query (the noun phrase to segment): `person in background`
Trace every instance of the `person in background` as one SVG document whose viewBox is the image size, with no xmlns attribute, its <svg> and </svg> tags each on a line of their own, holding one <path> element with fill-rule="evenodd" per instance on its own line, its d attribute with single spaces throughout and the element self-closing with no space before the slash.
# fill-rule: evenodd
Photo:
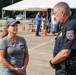
<svg viewBox="0 0 76 75">
<path fill-rule="evenodd" d="M 47 16 L 45 21 L 46 25 L 46 29 L 48 33 L 48 28 L 49 22 Z"/>
<path fill-rule="evenodd" d="M 7 31 L 4 31 L 2 35 L 2 38 L 0 40 L 0 61 L 3 65 L 2 66 L 2 75 L 26 75 L 26 70 L 28 63 L 29 59 L 28 48 L 26 42 L 26 40 L 22 37 L 17 35 L 18 28 L 18 24 L 20 24 L 20 21 L 18 21 L 14 19 L 8 19 L 5 24 L 5 25 L 7 29 Z"/>
<path fill-rule="evenodd" d="M 40 28 L 41 24 L 41 12 L 38 12 L 35 18 L 36 28 L 36 36 L 40 36 L 39 33 Z"/>
<path fill-rule="evenodd" d="M 43 32 L 46 28 L 46 13 L 44 11 L 42 14 L 42 23 L 41 24 L 42 26 L 42 30 Z"/>
<path fill-rule="evenodd" d="M 49 15 L 48 22 L 49 20 L 48 29 L 48 33 L 50 33 L 51 29 L 51 15 Z"/>
<path fill-rule="evenodd" d="M 56 38 L 55 43 L 53 54 L 53 56 L 51 60 L 50 61 L 50 66 L 55 69 L 55 75 L 76 75 L 76 19 L 71 16 L 71 11 L 69 5 L 65 2 L 59 2 L 54 6 L 53 11 L 54 18 L 56 19 L 56 21 L 60 23 L 61 26 L 62 24 L 62 27 L 58 34 Z"/>
<path fill-rule="evenodd" d="M 51 8 L 48 8 L 47 11 L 47 15 L 49 23 L 47 29 L 49 34 L 51 31 Z"/>
<path fill-rule="evenodd" d="M 51 25 L 51 29 L 52 35 L 54 35 L 55 37 L 56 33 L 55 35 L 58 23 L 54 17 L 54 15 L 52 15 L 52 21 L 51 19 L 52 24 Z"/>
</svg>

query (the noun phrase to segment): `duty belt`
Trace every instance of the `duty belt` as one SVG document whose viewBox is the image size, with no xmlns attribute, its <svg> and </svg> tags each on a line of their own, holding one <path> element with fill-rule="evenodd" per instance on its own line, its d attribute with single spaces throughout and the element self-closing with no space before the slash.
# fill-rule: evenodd
<svg viewBox="0 0 76 75">
<path fill-rule="evenodd" d="M 66 68 L 71 69 L 72 69 L 76 68 L 76 60 L 70 59 L 66 62 Z"/>
<path fill-rule="evenodd" d="M 67 69 L 75 69 L 76 67 L 76 61 L 73 57 L 73 59 L 70 59 L 60 63 L 56 65 L 56 69 L 62 69 L 60 68 Z"/>
</svg>

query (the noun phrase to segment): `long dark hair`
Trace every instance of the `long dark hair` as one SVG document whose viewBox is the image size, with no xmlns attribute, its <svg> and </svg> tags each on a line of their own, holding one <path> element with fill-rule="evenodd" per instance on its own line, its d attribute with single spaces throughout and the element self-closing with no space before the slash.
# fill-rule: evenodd
<svg viewBox="0 0 76 75">
<path fill-rule="evenodd" d="M 3 38 L 8 35 L 8 33 L 7 29 L 5 30 L 3 30 L 2 34 L 2 38 Z"/>
</svg>

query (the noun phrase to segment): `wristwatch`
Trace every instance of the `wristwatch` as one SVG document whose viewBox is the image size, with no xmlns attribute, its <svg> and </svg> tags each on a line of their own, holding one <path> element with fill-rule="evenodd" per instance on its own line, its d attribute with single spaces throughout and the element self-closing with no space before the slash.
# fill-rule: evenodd
<svg viewBox="0 0 76 75">
<path fill-rule="evenodd" d="M 51 60 L 49 61 L 51 66 L 52 65 L 55 65 L 53 64 L 52 64 Z"/>
</svg>

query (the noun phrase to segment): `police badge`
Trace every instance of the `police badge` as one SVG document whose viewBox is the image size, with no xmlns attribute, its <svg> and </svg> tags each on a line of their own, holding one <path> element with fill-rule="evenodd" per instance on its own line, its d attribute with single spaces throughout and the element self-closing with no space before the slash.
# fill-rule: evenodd
<svg viewBox="0 0 76 75">
<path fill-rule="evenodd" d="M 62 37 L 62 31 L 59 36 L 60 37 Z"/>
<path fill-rule="evenodd" d="M 72 30 L 68 30 L 66 34 L 67 39 L 72 40 L 74 37 L 74 31 Z"/>
</svg>

